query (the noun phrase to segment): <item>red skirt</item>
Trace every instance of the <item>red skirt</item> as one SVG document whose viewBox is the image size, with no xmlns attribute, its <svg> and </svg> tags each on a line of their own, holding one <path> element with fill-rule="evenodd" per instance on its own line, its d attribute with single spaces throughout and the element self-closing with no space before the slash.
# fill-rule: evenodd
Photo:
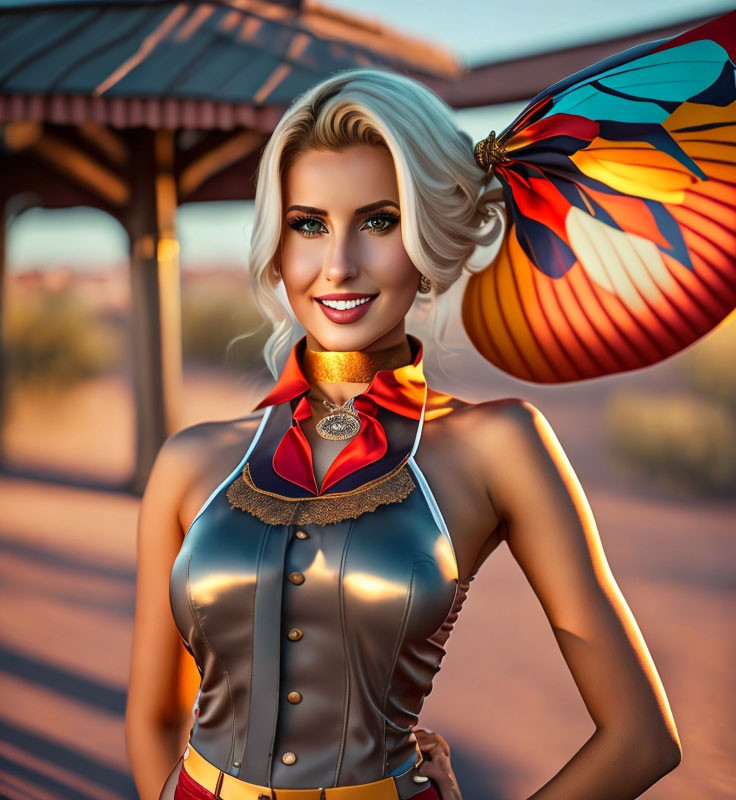
<svg viewBox="0 0 736 800">
<path fill-rule="evenodd" d="M 214 794 L 201 785 L 192 778 L 186 770 L 182 767 L 179 774 L 178 782 L 175 789 L 174 800 L 217 800 Z M 430 779 L 426 788 L 413 796 L 410 800 L 440 800 L 440 795 L 433 781 Z"/>
</svg>

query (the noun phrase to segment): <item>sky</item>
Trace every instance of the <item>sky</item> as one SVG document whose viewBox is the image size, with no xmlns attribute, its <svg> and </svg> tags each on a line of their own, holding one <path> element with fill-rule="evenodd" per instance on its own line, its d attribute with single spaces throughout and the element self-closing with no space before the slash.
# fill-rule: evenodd
<svg viewBox="0 0 736 800">
<path fill-rule="evenodd" d="M 373 0 L 369 2 L 350 0 L 325 0 L 325 4 L 368 17 L 374 17 L 390 24 L 398 30 L 449 46 L 468 65 L 517 57 L 611 37 L 733 9 L 736 3 L 708 0 L 557 0 Z"/>
<path fill-rule="evenodd" d="M 470 66 L 588 42 L 733 9 L 736 3 L 713 0 L 622 0 L 604 2 L 593 0 L 527 0 L 520 2 L 489 0 L 398 0 L 325 0 L 325 4 L 378 20 L 398 30 L 449 47 L 462 62 Z M 127 259 L 127 236 L 119 224 L 107 215 L 90 207 L 62 210 L 31 209 L 11 221 L 8 231 L 7 267 L 12 273 L 33 266 L 52 268 L 62 263 L 82 269 Z M 229 203 L 186 204 L 179 209 L 177 220 L 182 264 L 245 264 L 250 227 L 252 203 Z M 526 104 L 522 102 L 455 112 L 458 123 L 477 141 L 493 129 L 502 130 Z"/>
</svg>

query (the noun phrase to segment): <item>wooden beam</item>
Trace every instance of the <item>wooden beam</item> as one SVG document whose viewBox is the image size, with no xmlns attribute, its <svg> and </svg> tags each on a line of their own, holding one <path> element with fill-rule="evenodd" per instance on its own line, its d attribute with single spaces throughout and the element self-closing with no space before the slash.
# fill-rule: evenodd
<svg viewBox="0 0 736 800">
<path fill-rule="evenodd" d="M 79 149 L 62 138 L 51 133 L 38 123 L 32 122 L 13 122 L 5 125 L 4 132 L 4 140 L 9 150 L 16 152 L 29 152 L 33 157 L 45 162 L 58 172 L 92 192 L 102 200 L 117 207 L 124 207 L 130 201 L 130 190 L 128 184 L 121 177 L 87 153 Z"/>
<path fill-rule="evenodd" d="M 33 196 L 33 205 L 47 209 L 68 208 L 81 205 L 98 208 L 122 223 L 124 209 L 110 204 L 85 187 L 52 169 L 43 161 L 34 157 L 30 151 L 26 150 L 21 152 L 8 154 L 5 158 L 0 158 L 0 190 L 5 196 L 12 197 L 16 195 Z"/>
<path fill-rule="evenodd" d="M 124 138 L 108 126 L 93 122 L 84 122 L 78 126 L 76 130 L 79 135 L 106 156 L 111 163 L 123 168 L 127 163 L 130 155 Z"/>
<path fill-rule="evenodd" d="M 173 173 L 174 161 L 174 136 L 173 131 L 142 129 L 131 131 L 131 147 L 136 156 L 130 178 L 132 190 L 126 225 L 130 237 L 131 247 L 132 337 L 136 415 L 136 463 L 131 489 L 142 494 L 157 453 L 166 438 L 179 428 L 182 379 L 179 262 L 175 226 L 177 195 Z"/>
<path fill-rule="evenodd" d="M 254 152 L 268 137 L 262 133 L 252 130 L 246 130 L 235 134 L 219 144 L 212 147 L 201 155 L 194 159 L 182 169 L 178 180 L 180 197 L 184 201 L 208 179 Z"/>
</svg>

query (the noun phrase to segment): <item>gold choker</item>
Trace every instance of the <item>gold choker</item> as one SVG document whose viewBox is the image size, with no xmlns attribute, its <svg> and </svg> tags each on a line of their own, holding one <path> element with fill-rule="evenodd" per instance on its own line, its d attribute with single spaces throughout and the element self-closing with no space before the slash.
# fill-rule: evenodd
<svg viewBox="0 0 736 800">
<path fill-rule="evenodd" d="M 315 351 L 305 347 L 301 362 L 301 367 L 304 375 L 311 384 L 317 381 L 331 382 L 370 383 L 376 372 L 386 369 L 395 369 L 413 362 L 410 343 L 406 337 L 403 342 L 397 345 L 375 351 Z"/>
</svg>

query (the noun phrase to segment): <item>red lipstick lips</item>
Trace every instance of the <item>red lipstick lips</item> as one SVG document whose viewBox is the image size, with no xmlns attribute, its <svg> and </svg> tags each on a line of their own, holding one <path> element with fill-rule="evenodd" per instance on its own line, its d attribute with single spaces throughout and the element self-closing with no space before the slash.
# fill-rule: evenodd
<svg viewBox="0 0 736 800">
<path fill-rule="evenodd" d="M 359 319 L 365 314 L 372 303 L 378 295 L 373 295 L 365 293 L 330 293 L 314 298 L 327 318 L 334 322 L 341 324 L 351 323 Z M 351 308 L 341 309 L 333 308 L 320 301 L 328 300 L 341 301 L 358 300 L 363 300 L 367 300 Z"/>
</svg>

